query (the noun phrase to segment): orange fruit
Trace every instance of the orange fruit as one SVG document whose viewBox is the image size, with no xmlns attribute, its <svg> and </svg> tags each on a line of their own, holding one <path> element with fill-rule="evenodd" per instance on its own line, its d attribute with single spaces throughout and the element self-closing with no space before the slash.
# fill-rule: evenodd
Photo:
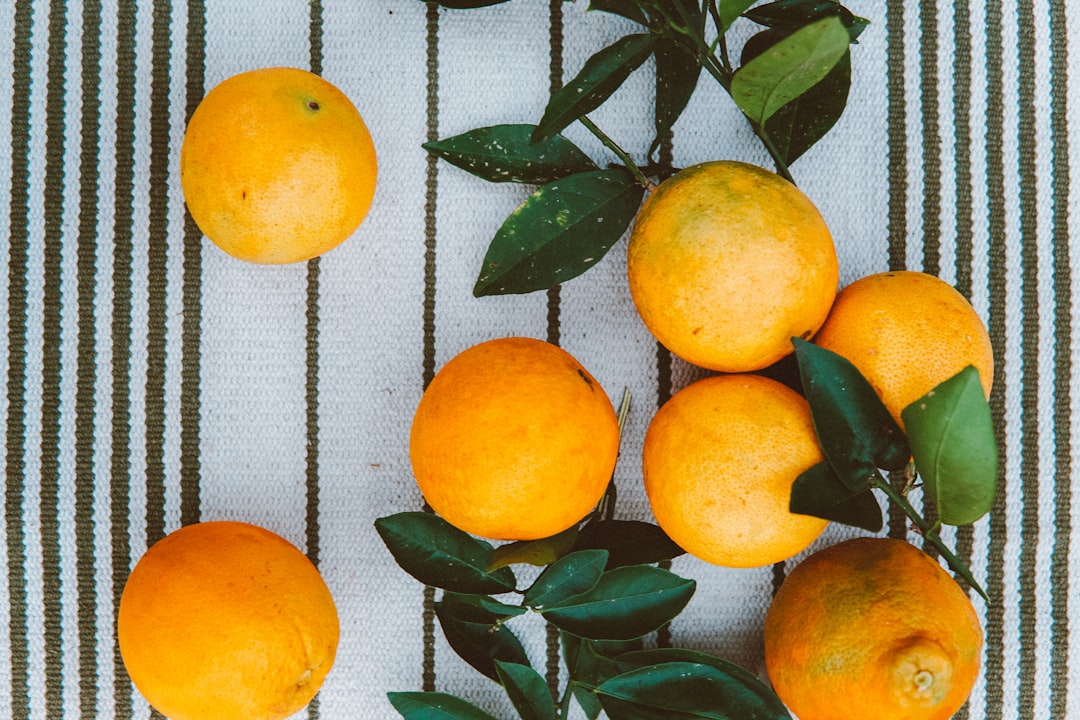
<svg viewBox="0 0 1080 720">
<path fill-rule="evenodd" d="M 845 541 L 812 554 L 788 575 L 771 604 L 764 623 L 765 664 L 776 693 L 800 720 L 947 720 L 964 704 L 978 676 L 983 636 L 977 615 L 966 593 L 934 559 L 904 540 L 866 537 Z"/>
<path fill-rule="evenodd" d="M 365 122 L 349 98 L 331 83 L 312 73 L 294 68 L 278 67 L 247 71 L 228 78 L 206 94 L 190 118 L 180 152 L 180 181 L 190 214 L 203 233 L 229 255 L 254 263 L 294 263 L 324 254 L 352 235 L 368 213 L 374 194 L 377 171 L 375 148 Z"/>
<path fill-rule="evenodd" d="M 865 276 L 842 288 L 827 319 L 814 340 L 816 344 L 848 359 L 865 376 L 902 428 L 901 410 L 971 364 L 978 370 L 985 393 L 989 398 L 994 372 L 993 350 L 985 324 L 969 302 L 956 289 L 936 276 L 916 271 L 892 271 Z"/>
<path fill-rule="evenodd" d="M 743 372 L 764 369 L 792 352 L 791 337 L 810 338 L 825 319 L 837 291 L 839 272 L 834 241 L 819 211 L 799 189 L 776 174 L 746 163 L 718 161 L 691 166 L 666 179 L 645 201 L 635 221 L 628 247 L 628 280 L 633 302 L 647 329 L 671 352 L 692 364 L 721 372 Z"/>
<path fill-rule="evenodd" d="M 468 533 L 499 540 L 529 540 L 552 536 L 576 524 L 597 505 L 610 481 L 618 453 L 619 430 L 616 412 L 602 387 L 574 357 L 554 344 L 529 338 L 511 337 L 487 341 L 466 349 L 443 366 L 426 389 L 417 408 L 411 428 L 410 455 L 415 478 L 429 506 L 445 520 Z"/>
<path fill-rule="evenodd" d="M 660 408 L 651 421 L 644 440 L 643 467 L 645 489 L 657 523 L 682 549 L 707 562 L 729 567 L 755 567 L 782 561 L 808 547 L 826 527 L 827 521 L 807 515 L 793 514 L 789 509 L 792 485 L 800 473 L 823 460 L 806 399 L 775 380 L 751 374 L 710 376 L 686 386 Z"/>
<path fill-rule="evenodd" d="M 242 522 L 216 521 L 183 526 L 150 547 L 133 569 L 122 592 L 118 617 L 118 642 L 123 661 L 134 685 L 154 708 L 173 720 L 280 720 L 305 707 L 318 691 L 334 661 L 339 637 L 339 623 L 334 601 L 318 571 L 296 547 L 268 530 Z"/>
</svg>

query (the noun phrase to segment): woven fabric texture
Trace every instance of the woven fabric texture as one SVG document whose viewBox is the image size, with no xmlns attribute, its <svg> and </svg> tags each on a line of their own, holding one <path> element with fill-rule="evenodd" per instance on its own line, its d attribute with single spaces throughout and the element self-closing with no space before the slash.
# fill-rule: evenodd
<svg viewBox="0 0 1080 720">
<path fill-rule="evenodd" d="M 434 623 L 430 594 L 398 568 L 373 529 L 376 517 L 423 507 L 408 461 L 408 427 L 426 382 L 453 354 L 490 337 L 522 335 L 555 341 L 579 358 L 617 403 L 625 387 L 633 397 L 617 473 L 620 517 L 649 519 L 639 466 L 644 433 L 654 409 L 700 373 L 661 349 L 637 318 L 625 284 L 625 238 L 594 268 L 555 291 L 476 299 L 471 291 L 489 240 L 531 187 L 489 184 L 427 155 L 421 143 L 486 125 L 538 122 L 550 93 L 574 76 L 589 56 L 635 28 L 631 21 L 588 9 L 588 1 L 520 0 L 473 10 L 448 10 L 414 0 L 6 0 L 0 6 L 0 234 L 6 238 L 6 272 L 0 272 L 4 532 L 0 551 L 0 716 L 16 718 L 146 718 L 152 713 L 124 674 L 115 643 L 115 612 L 125 577 L 149 544 L 185 523 L 222 518 L 246 520 L 280 533 L 315 559 L 340 606 L 343 633 L 337 662 L 316 702 L 298 717 L 368 720 L 394 717 L 387 691 L 433 689 L 459 694 L 502 718 L 513 712 L 499 689 L 456 657 Z M 1075 436 L 1080 377 L 1075 373 L 1080 205 L 1080 28 L 1067 0 L 855 0 L 849 7 L 872 22 L 852 50 L 852 87 L 846 111 L 832 132 L 791 168 L 798 184 L 818 205 L 835 235 L 844 283 L 876 271 L 906 268 L 936 273 L 968 295 L 991 331 L 998 371 L 991 401 L 1001 450 L 1001 484 L 993 511 L 973 527 L 943 534 L 969 561 L 992 601 L 972 597 L 987 630 L 982 674 L 962 717 L 980 720 L 1080 717 L 1080 555 L 1072 500 L 1080 482 Z M 235 261 L 204 239 L 185 212 L 177 166 L 186 120 L 205 92 L 232 73 L 279 64 L 311 69 L 338 85 L 357 105 L 372 130 L 381 165 L 371 214 L 352 239 L 319 259 L 280 268 Z M 764 613 L 785 567 L 727 571 L 681 556 L 672 569 L 699 582 L 696 595 L 662 641 L 710 651 L 762 673 L 760 634 Z M 727 94 L 704 80 L 675 129 L 670 149 L 676 167 L 721 157 L 771 165 Z M 638 158 L 652 140 L 653 66 L 647 63 L 591 119 Z M 521 633 L 535 668 L 548 667 L 553 651 L 541 620 L 527 616 Z M 577 124 L 565 132 L 595 158 L 616 158 Z M 856 533 L 833 525 L 811 550 Z M 882 532 L 920 542 L 899 517 Z"/>
</svg>

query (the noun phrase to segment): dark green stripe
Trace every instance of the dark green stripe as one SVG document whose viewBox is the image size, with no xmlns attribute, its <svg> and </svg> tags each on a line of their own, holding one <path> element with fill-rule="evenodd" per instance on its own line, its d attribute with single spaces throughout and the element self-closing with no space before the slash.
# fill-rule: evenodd
<svg viewBox="0 0 1080 720">
<path fill-rule="evenodd" d="M 1022 345 L 1020 369 L 1021 383 L 1021 458 L 1020 479 L 1023 499 L 1020 534 L 1019 667 L 1019 717 L 1034 717 L 1037 638 L 1036 634 L 1037 550 L 1039 539 L 1039 457 L 1040 425 L 1038 408 L 1041 383 L 1039 375 L 1039 331 L 1037 191 L 1039 184 L 1036 174 L 1035 45 L 1034 29 L 1035 15 L 1033 0 L 1020 0 L 1018 8 L 1019 42 L 1019 168 L 1021 269 Z"/>
<path fill-rule="evenodd" d="M 1072 272 L 1069 254 L 1070 145 L 1068 131 L 1068 50 L 1066 0 L 1050 0 L 1051 56 L 1050 71 L 1052 219 L 1054 289 L 1055 295 L 1054 328 L 1055 401 L 1053 417 L 1055 472 L 1055 508 L 1053 545 L 1051 553 L 1050 582 L 1052 595 L 1050 648 L 1051 660 L 1050 717 L 1065 717 L 1069 696 L 1069 577 L 1072 516 L 1072 378 Z"/>
<path fill-rule="evenodd" d="M 562 0 L 550 0 L 549 7 L 549 94 L 554 95 L 563 87 L 563 52 L 564 48 Z M 549 623 L 546 627 L 546 669 L 545 678 L 553 697 L 558 697 L 560 677 L 560 669 L 559 634 L 557 628 Z M 557 285 L 547 290 L 547 341 L 557 345 L 561 342 L 561 287 Z"/>
<path fill-rule="evenodd" d="M 888 217 L 888 265 L 891 270 L 903 269 L 906 265 L 907 201 L 907 127 L 905 87 L 904 2 L 888 2 L 886 15 L 888 96 L 887 102 L 888 126 L 888 174 L 889 194 Z"/>
<path fill-rule="evenodd" d="M 907 120 L 905 106 L 905 63 L 904 2 L 890 2 L 887 6 L 886 20 L 887 38 L 888 112 L 888 178 L 889 194 L 888 217 L 888 266 L 890 270 L 902 269 L 906 266 L 907 200 L 908 191 L 907 178 Z M 888 532 L 891 537 L 906 538 L 908 525 L 907 517 L 900 509 L 890 505 L 888 513 Z M 893 484 L 902 487 L 903 480 L 893 479 Z"/>
<path fill-rule="evenodd" d="M 425 183 L 425 244 L 424 267 L 423 332 L 423 354 L 422 381 L 425 389 L 434 377 L 436 364 L 435 328 L 437 222 L 437 185 L 438 173 L 437 158 L 429 153 L 427 157 L 427 167 Z M 427 77 L 426 98 L 427 130 L 426 141 L 438 140 L 438 50 L 439 6 L 434 3 L 426 3 L 426 67 Z M 434 691 L 436 682 L 434 588 L 426 585 L 423 595 L 422 626 L 423 643 L 422 686 L 423 691 Z"/>
<path fill-rule="evenodd" d="M 973 234 L 974 215 L 972 196 L 971 145 L 972 141 L 970 129 L 971 115 L 970 98 L 972 74 L 971 60 L 972 46 L 969 0 L 956 0 L 954 7 L 953 32 L 953 112 L 955 192 L 956 276 L 956 287 L 965 297 L 972 298 Z M 969 567 L 973 553 L 974 528 L 969 525 L 957 529 L 956 554 Z M 957 716 L 955 720 L 967 720 L 968 710 L 966 705 Z"/>
<path fill-rule="evenodd" d="M 46 715 L 60 717 L 63 713 L 63 639 L 59 499 L 62 359 L 62 263 L 64 236 L 63 224 L 65 129 L 65 78 L 67 9 L 65 0 L 53 0 L 50 4 L 45 130 L 44 229 L 41 407 L 40 470 L 40 539 L 43 568 L 44 676 Z"/>
<path fill-rule="evenodd" d="M 110 482 L 113 605 L 115 614 L 131 565 L 131 544 L 128 530 L 130 505 L 131 399 L 132 290 L 134 181 L 136 34 L 136 0 L 121 0 L 118 6 L 118 24 L 116 86 L 117 105 L 115 158 L 116 164 L 114 211 L 111 332 L 112 355 L 112 416 Z M 114 642 L 113 662 L 114 682 L 114 717 L 118 720 L 128 720 L 133 716 L 132 687 L 117 646 Z"/>
<path fill-rule="evenodd" d="M 155 0 L 153 5 L 152 60 L 150 108 L 149 216 L 147 246 L 148 267 L 147 318 L 147 367 L 145 384 L 146 476 L 146 527 L 148 544 L 152 544 L 165 535 L 165 473 L 164 462 L 165 418 L 168 216 L 170 164 L 169 147 L 170 122 L 169 91 L 171 0 Z"/>
<path fill-rule="evenodd" d="M 941 219 L 941 152 L 938 93 L 938 38 L 937 21 L 938 9 L 936 0 L 922 0 L 919 5 L 921 38 L 920 65 L 923 188 L 922 209 L 923 251 L 923 270 L 934 275 L 940 274 Z"/>
<path fill-rule="evenodd" d="M 1006 322 L 1006 266 L 1005 187 L 1003 150 L 1005 109 L 1002 82 L 1002 59 L 1005 42 L 1015 42 L 1011 35 L 1007 41 L 1004 36 L 1001 0 L 988 0 L 986 5 L 985 52 L 985 73 L 987 100 L 986 127 L 986 157 L 989 246 L 989 331 L 994 350 L 995 376 L 990 402 L 994 425 L 998 429 L 999 483 L 1003 489 L 1008 470 L 1005 448 L 1006 371 L 1005 366 Z M 990 599 L 986 611 L 986 628 L 985 667 L 987 720 L 1003 718 L 1003 684 L 1005 675 L 1004 612 L 1006 601 L 1003 582 L 1005 553 L 1008 534 L 1006 492 L 998 492 L 990 518 L 986 589 Z"/>
<path fill-rule="evenodd" d="M 5 523 L 7 548 L 10 657 L 10 691 L 13 717 L 29 717 L 29 665 L 26 560 L 26 541 L 23 524 L 25 483 L 27 351 L 28 317 L 27 287 L 29 240 L 29 181 L 30 109 L 26 99 L 30 97 L 33 11 L 31 0 L 19 0 L 15 7 L 13 37 L 13 86 L 11 112 L 11 183 L 9 209 L 7 319 L 8 331 L 5 444 Z"/>
<path fill-rule="evenodd" d="M 82 114 L 80 170 L 80 208 L 77 261 L 78 310 L 77 378 L 75 404 L 75 529 L 77 566 L 80 710 L 83 717 L 97 716 L 97 635 L 96 628 L 97 590 L 95 574 L 96 557 L 94 512 L 95 482 L 94 464 L 96 363 L 96 314 L 98 183 L 101 66 L 100 39 L 102 9 L 99 0 L 85 0 L 83 9 L 82 50 Z"/>
<path fill-rule="evenodd" d="M 183 526 L 198 522 L 201 517 L 201 495 L 200 490 L 201 468 L 200 454 L 201 384 L 201 328 L 202 234 L 188 212 L 184 215 L 181 353 L 180 430 L 180 521 Z M 190 118 L 204 94 L 205 59 L 205 6 L 203 0 L 189 0 L 186 34 L 186 99 L 185 122 Z"/>
<path fill-rule="evenodd" d="M 320 284 L 320 257 L 308 260 L 306 278 L 306 367 L 305 390 L 306 418 L 306 512 L 305 520 L 306 552 L 309 559 L 317 566 L 320 560 L 319 475 L 319 310 Z M 321 75 L 323 71 L 323 9 L 321 0 L 310 0 L 309 39 L 310 57 L 309 62 L 312 73 Z M 308 719 L 315 720 L 320 717 L 320 697 L 316 694 L 307 707 Z"/>
</svg>

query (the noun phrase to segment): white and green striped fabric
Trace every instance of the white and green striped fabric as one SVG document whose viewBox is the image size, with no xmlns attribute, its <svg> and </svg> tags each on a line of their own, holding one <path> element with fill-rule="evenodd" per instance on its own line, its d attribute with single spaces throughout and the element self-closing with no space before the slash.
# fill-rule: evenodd
<svg viewBox="0 0 1080 720">
<path fill-rule="evenodd" d="M 433 689 L 459 694 L 500 717 L 512 716 L 501 690 L 453 655 L 433 620 L 432 595 L 398 569 L 372 528 L 376 517 L 423 506 L 406 456 L 409 423 L 426 381 L 453 354 L 486 338 L 516 334 L 554 340 L 575 355 L 618 402 L 625 386 L 634 398 L 617 475 L 620 517 L 649 518 L 638 465 L 644 432 L 654 409 L 698 373 L 657 346 L 636 316 L 625 285 L 623 244 L 588 273 L 549 293 L 476 299 L 471 292 L 487 243 L 529 188 L 488 184 L 427 155 L 420 144 L 485 125 L 538 121 L 547 99 L 592 53 L 633 29 L 628 21 L 588 9 L 587 0 L 516 0 L 490 8 L 450 11 L 415 0 L 0 0 L 0 226 L 6 240 L 6 272 L 0 273 L 4 512 L 0 559 L 0 717 L 146 718 L 152 712 L 127 680 L 114 643 L 116 603 L 129 569 L 150 543 L 185 523 L 226 517 L 260 524 L 287 537 L 317 562 L 338 602 L 343 626 L 338 660 L 317 700 L 300 718 L 394 718 L 386 691 Z M 873 22 L 853 49 L 853 85 L 847 109 L 836 129 L 791 168 L 800 186 L 818 204 L 836 236 L 844 281 L 885 269 L 925 269 L 958 286 L 986 320 L 996 349 L 997 374 L 991 404 L 999 430 L 1001 486 L 993 512 L 972 528 L 944 535 L 969 562 L 992 602 L 972 596 L 987 631 L 982 673 L 962 719 L 1080 718 L 1080 534 L 1072 501 L 1080 479 L 1074 439 L 1080 378 L 1074 371 L 1078 248 L 1069 240 L 1080 232 L 1080 29 L 1072 0 L 851 0 L 850 9 Z M 187 117 L 209 87 L 242 70 L 274 64 L 313 69 L 345 90 L 368 120 L 380 157 L 379 189 L 369 218 L 347 244 L 307 264 L 264 268 L 235 261 L 206 241 L 185 214 L 178 178 L 178 154 Z M 727 571 L 682 556 L 672 569 L 699 582 L 692 604 L 656 642 L 708 650 L 760 672 L 762 616 L 785 567 Z M 704 81 L 677 126 L 670 150 L 677 166 L 721 157 L 770 164 L 726 94 Z M 646 64 L 592 119 L 639 158 L 651 140 L 652 67 Z M 556 659 L 543 624 L 524 617 L 526 648 L 541 673 Z M 598 158 L 605 152 L 589 134 L 574 126 L 566 133 Z M 920 542 L 894 517 L 884 532 Z M 830 527 L 814 549 L 855 532 Z"/>
</svg>

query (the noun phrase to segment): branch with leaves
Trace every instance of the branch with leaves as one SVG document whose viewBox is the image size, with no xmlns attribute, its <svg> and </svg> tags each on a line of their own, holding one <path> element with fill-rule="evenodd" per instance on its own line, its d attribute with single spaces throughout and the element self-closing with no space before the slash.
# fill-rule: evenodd
<svg viewBox="0 0 1080 720">
<path fill-rule="evenodd" d="M 752 0 L 594 0 L 588 9 L 615 14 L 633 21 L 642 28 L 593 53 L 573 78 L 549 99 L 539 123 L 484 127 L 424 144 L 425 148 L 450 163 L 491 182 L 511 182 L 540 186 L 504 222 L 491 241 L 473 290 L 476 296 L 533 292 L 548 289 L 578 276 L 600 261 L 631 225 L 646 191 L 676 170 L 656 156 L 692 97 L 704 72 L 727 92 L 773 160 L 779 174 L 791 180 L 790 166 L 831 130 L 844 111 L 851 82 L 850 48 L 868 24 L 834 0 L 779 0 L 754 7 Z M 590 118 L 649 58 L 655 60 L 654 138 L 640 164 Z M 603 167 L 560 133 L 576 121 L 597 137 L 615 158 Z M 729 31 L 741 18 L 761 28 L 743 43 L 738 66 L 730 59 Z M 475 8 L 499 3 L 485 0 L 439 0 L 447 8 Z"/>
</svg>

